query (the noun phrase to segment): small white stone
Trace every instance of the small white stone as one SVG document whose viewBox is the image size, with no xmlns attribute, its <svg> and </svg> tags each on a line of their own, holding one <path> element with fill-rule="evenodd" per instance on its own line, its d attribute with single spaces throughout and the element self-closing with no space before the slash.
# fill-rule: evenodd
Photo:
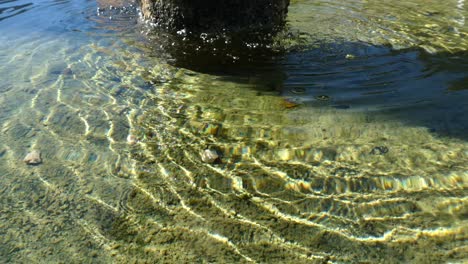
<svg viewBox="0 0 468 264">
<path fill-rule="evenodd" d="M 23 160 L 26 164 L 31 165 L 37 165 L 41 163 L 42 163 L 41 154 L 42 153 L 38 150 L 34 150 L 32 151 L 26 155 L 26 156 Z"/>
<path fill-rule="evenodd" d="M 346 59 L 351 60 L 355 59 L 355 55 L 351 54 L 347 54 L 345 57 Z"/>
<path fill-rule="evenodd" d="M 208 163 L 212 163 L 216 161 L 219 157 L 219 156 L 215 150 L 205 149 L 201 155 L 201 158 L 203 162 Z"/>
<path fill-rule="evenodd" d="M 137 143 L 138 141 L 138 140 L 134 135 L 130 134 L 127 137 L 127 143 L 131 145 L 133 145 Z"/>
</svg>

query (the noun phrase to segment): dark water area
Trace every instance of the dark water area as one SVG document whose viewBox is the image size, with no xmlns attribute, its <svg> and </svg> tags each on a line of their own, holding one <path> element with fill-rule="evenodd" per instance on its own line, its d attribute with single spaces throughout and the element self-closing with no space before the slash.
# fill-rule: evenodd
<svg viewBox="0 0 468 264">
<path fill-rule="evenodd" d="M 286 28 L 277 34 L 191 34 L 187 31 L 168 32 L 141 20 L 137 4 L 129 1 L 42 0 L 38 1 L 0 0 L 0 263 L 320 263 L 465 263 L 468 259 L 468 26 L 465 21 L 468 11 L 464 0 L 436 1 L 329 1 L 292 0 Z M 27 165 L 31 153 L 40 153 L 40 164 Z"/>
<path fill-rule="evenodd" d="M 468 55 L 467 51 L 430 53 L 419 47 L 411 47 L 396 50 L 387 44 L 377 45 L 361 42 L 351 42 L 339 39 L 334 43 L 308 43 L 303 40 L 300 32 L 285 33 L 293 41 L 297 41 L 294 46 L 286 47 L 278 40 L 263 36 L 224 36 L 204 37 L 186 35 L 161 37 L 158 33 L 149 38 L 158 43 L 158 38 L 168 42 L 153 51 L 156 55 L 161 53 L 168 57 L 168 62 L 178 67 L 186 68 L 199 72 L 221 76 L 231 81 L 245 83 L 257 80 L 257 84 L 253 89 L 275 93 L 305 107 L 330 107 L 350 111 L 373 112 L 383 113 L 413 125 L 421 125 L 440 136 L 457 137 L 466 140 L 468 136 L 467 122 L 460 119 L 468 109 L 468 93 L 462 90 L 467 90 Z"/>
</svg>

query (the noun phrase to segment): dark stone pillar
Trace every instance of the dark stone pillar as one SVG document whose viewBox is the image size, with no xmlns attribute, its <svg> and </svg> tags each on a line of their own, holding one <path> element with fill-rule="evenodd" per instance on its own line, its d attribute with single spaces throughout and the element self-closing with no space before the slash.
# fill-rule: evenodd
<svg viewBox="0 0 468 264">
<path fill-rule="evenodd" d="M 224 30 L 231 31 L 275 31 L 284 25 L 290 0 L 139 0 L 144 18 L 170 30 L 178 30 L 185 29 L 192 32 L 212 32 Z"/>
</svg>

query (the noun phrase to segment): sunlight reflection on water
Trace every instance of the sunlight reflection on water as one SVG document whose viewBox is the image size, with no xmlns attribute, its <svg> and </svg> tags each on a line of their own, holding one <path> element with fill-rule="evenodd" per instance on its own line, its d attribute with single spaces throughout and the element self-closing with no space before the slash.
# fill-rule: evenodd
<svg viewBox="0 0 468 264">
<path fill-rule="evenodd" d="M 398 263 L 460 262 L 466 261 L 468 160 L 467 88 L 466 25 L 461 22 L 467 12 L 463 1 L 406 1 L 293 1 L 286 37 L 274 44 L 285 48 L 277 52 L 257 54 L 255 49 L 241 52 L 250 56 L 248 60 L 229 61 L 203 57 L 195 52 L 187 55 L 163 45 L 172 37 L 160 32 L 144 35 L 148 30 L 138 19 L 136 7 L 112 8 L 102 2 L 98 16 L 96 3 L 88 1 L 47 1 L 25 6 L 25 1 L 0 1 L 0 130 L 0 231 L 1 235 L 0 260 L 7 262 L 54 262 L 66 259 L 72 262 L 219 262 L 346 263 L 375 262 Z M 31 150 L 40 150 L 43 164 L 28 167 L 21 160 Z M 202 162 L 201 155 L 208 148 L 221 157 L 214 163 Z M 204 60 L 216 63 L 207 68 Z M 178 58 L 185 66 L 176 68 Z"/>
</svg>

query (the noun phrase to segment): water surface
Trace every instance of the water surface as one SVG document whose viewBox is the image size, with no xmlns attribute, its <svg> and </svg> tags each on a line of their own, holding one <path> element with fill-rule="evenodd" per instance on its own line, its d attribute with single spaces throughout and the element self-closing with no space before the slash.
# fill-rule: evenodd
<svg viewBox="0 0 468 264">
<path fill-rule="evenodd" d="M 468 7 L 461 1 L 292 1 L 287 29 L 266 44 L 251 40 L 225 44 L 226 38 L 203 35 L 196 42 L 182 34 L 171 36 L 140 21 L 137 8 L 129 2 L 113 1 L 52 0 L 30 1 L 0 1 L 0 262 L 70 263 L 248 263 L 465 263 L 468 259 L 467 187 L 468 183 L 468 27 L 465 22 Z M 21 159 L 34 149 L 42 151 L 43 164 L 28 167 Z M 207 149 L 215 150 L 221 158 L 213 164 L 202 162 L 200 153 Z"/>
</svg>

